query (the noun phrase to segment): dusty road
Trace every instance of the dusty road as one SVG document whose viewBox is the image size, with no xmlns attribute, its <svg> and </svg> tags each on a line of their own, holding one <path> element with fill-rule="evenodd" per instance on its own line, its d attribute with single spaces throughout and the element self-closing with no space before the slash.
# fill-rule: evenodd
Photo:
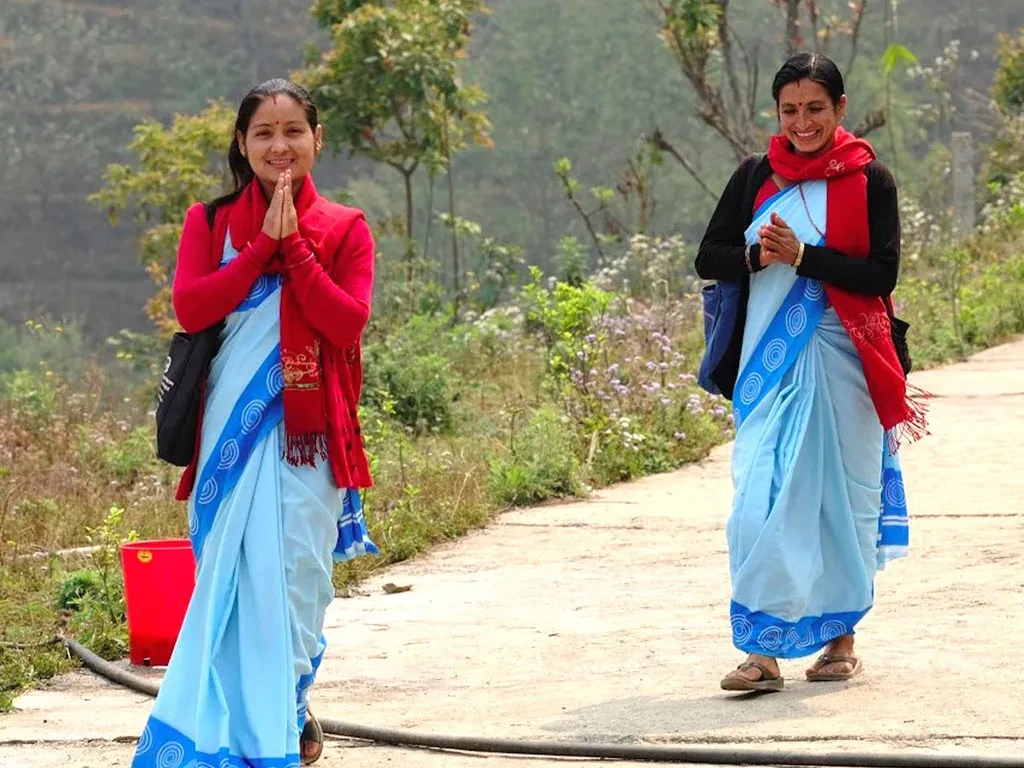
<svg viewBox="0 0 1024 768">
<path fill-rule="evenodd" d="M 1024 756 L 1024 664 L 1018 643 L 1024 632 L 1024 474 L 1024 341 L 985 352 L 968 362 L 914 376 L 915 382 L 936 394 L 931 413 L 932 437 L 905 450 L 904 463 L 912 521 L 912 557 L 890 567 L 877 581 L 877 605 L 857 635 L 866 673 L 851 686 L 812 686 L 802 682 L 799 662 L 783 665 L 790 687 L 780 695 L 756 699 L 730 698 L 717 690 L 717 680 L 739 660 L 731 645 L 727 608 L 729 589 L 723 527 L 729 504 L 728 445 L 699 466 L 602 491 L 586 501 L 507 513 L 487 529 L 390 570 L 364 585 L 361 595 L 334 602 L 327 619 L 328 651 L 313 706 L 326 716 L 368 724 L 445 733 L 631 743 L 715 743 L 739 741 L 798 749 L 954 751 Z M 18 699 L 16 712 L 0 718 L 0 765 L 4 768 L 104 768 L 128 765 L 149 701 L 77 672 Z M 331 741 L 321 764 L 355 768 L 556 765 L 557 761 L 441 754 Z M 410 592 L 388 596 L 381 588 L 387 582 L 413 585 Z"/>
</svg>

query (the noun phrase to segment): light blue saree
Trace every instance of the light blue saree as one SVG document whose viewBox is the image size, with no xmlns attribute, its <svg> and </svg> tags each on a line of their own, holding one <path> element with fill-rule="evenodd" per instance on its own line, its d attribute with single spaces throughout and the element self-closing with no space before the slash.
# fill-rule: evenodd
<svg viewBox="0 0 1024 768">
<path fill-rule="evenodd" d="M 133 768 L 289 768 L 299 765 L 299 737 L 306 713 L 307 697 L 326 645 L 321 632 L 326 609 L 334 595 L 331 577 L 333 559 L 346 559 L 377 552 L 367 533 L 358 491 L 337 489 L 327 462 L 295 468 L 283 460 L 284 427 L 279 323 L 281 282 L 279 276 L 262 276 L 240 306 L 226 318 L 222 344 L 209 373 L 196 484 L 188 505 L 190 535 L 198 563 L 196 588 L 151 716 L 137 747 Z M 226 237 L 223 264 L 238 255 Z"/>
<path fill-rule="evenodd" d="M 792 267 L 776 264 L 752 275 L 740 368 L 733 399 L 737 431 L 732 463 L 735 496 L 727 530 L 733 591 L 731 618 L 734 645 L 742 651 L 783 659 L 812 655 L 836 638 L 850 633 L 872 607 L 874 574 L 888 561 L 907 554 L 908 519 L 898 458 L 892 454 L 867 389 L 861 360 L 819 281 L 798 276 Z M 777 211 L 803 243 L 824 244 L 827 182 L 817 181 L 785 189 L 763 203 L 745 234 L 748 244 L 758 243 L 758 230 Z"/>
</svg>

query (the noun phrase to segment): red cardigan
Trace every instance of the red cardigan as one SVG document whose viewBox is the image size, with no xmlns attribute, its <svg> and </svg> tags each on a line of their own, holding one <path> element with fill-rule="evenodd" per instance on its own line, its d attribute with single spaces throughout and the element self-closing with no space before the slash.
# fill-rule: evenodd
<svg viewBox="0 0 1024 768">
<path fill-rule="evenodd" d="M 172 298 L 178 322 L 186 332 L 196 333 L 221 321 L 245 299 L 255 282 L 279 255 L 287 269 L 283 272 L 308 322 L 320 334 L 327 407 L 327 433 L 329 462 L 338 488 L 366 488 L 372 485 L 357 412 L 362 383 L 360 339 L 370 314 L 375 249 L 372 235 L 361 211 L 334 203 L 316 193 L 312 183 L 304 183 L 298 194 L 311 198 L 301 220 L 302 235 L 297 232 L 279 243 L 261 232 L 240 250 L 238 257 L 219 269 L 233 204 L 219 206 L 211 234 L 202 202 L 188 209 L 179 248 Z M 188 500 L 196 480 L 202 412 L 194 457 L 181 478 L 176 497 L 180 501 Z M 307 258 L 311 253 L 329 255 L 325 258 Z M 332 265 L 327 271 L 320 261 Z"/>
</svg>

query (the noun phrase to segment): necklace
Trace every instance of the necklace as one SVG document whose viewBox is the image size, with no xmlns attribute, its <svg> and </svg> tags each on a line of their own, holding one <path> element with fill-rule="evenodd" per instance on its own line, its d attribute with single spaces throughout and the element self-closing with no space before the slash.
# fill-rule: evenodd
<svg viewBox="0 0 1024 768">
<path fill-rule="evenodd" d="M 798 189 L 809 221 L 814 229 L 821 238 L 825 239 L 825 234 L 817 225 L 814 221 L 809 208 L 803 189 L 803 184 L 802 182 L 798 184 Z"/>
</svg>

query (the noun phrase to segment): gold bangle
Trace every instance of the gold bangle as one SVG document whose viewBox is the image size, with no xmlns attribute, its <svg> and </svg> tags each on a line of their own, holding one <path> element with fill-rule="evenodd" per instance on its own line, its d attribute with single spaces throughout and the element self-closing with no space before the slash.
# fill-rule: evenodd
<svg viewBox="0 0 1024 768">
<path fill-rule="evenodd" d="M 804 242 L 800 242 L 799 244 L 797 256 L 793 264 L 794 268 L 799 268 L 802 262 L 804 256 L 805 246 Z"/>
</svg>

